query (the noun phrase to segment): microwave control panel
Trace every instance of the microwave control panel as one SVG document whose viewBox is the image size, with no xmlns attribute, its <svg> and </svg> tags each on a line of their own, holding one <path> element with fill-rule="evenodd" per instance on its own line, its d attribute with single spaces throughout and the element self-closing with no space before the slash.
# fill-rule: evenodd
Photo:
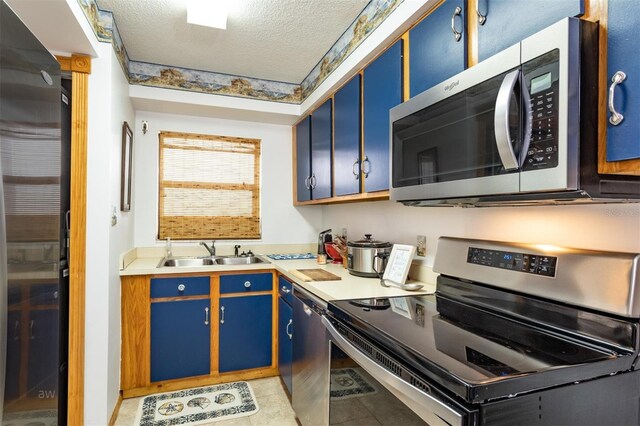
<svg viewBox="0 0 640 426">
<path fill-rule="evenodd" d="M 511 252 L 473 247 L 469 247 L 468 251 L 467 262 L 473 264 L 539 275 L 550 277 L 555 277 L 557 261 L 557 257 L 524 253 Z"/>
<path fill-rule="evenodd" d="M 530 143 L 523 165 L 523 170 L 536 170 L 556 167 L 558 163 L 558 91 L 559 87 L 558 76 L 558 64 L 555 51 L 522 65 L 527 85 L 525 89 L 529 91 L 530 97 L 530 119 L 532 124 L 531 128 Z"/>
</svg>

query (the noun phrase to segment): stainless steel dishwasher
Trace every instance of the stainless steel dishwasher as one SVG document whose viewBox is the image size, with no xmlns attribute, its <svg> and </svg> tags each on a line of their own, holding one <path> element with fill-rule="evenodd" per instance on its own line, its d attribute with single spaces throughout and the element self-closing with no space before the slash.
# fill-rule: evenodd
<svg viewBox="0 0 640 426">
<path fill-rule="evenodd" d="M 324 302 L 304 290 L 294 287 L 293 310 L 293 354 L 292 377 L 292 400 L 293 408 L 302 426 L 329 425 L 329 389 L 330 383 L 329 366 L 330 358 L 326 327 L 322 323 L 321 318 L 327 306 Z"/>
</svg>

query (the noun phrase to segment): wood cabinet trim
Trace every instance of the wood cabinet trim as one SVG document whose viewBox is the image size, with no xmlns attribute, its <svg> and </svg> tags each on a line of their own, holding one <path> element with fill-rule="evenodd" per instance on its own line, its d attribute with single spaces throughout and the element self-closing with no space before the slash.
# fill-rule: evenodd
<svg viewBox="0 0 640 426">
<path fill-rule="evenodd" d="M 88 99 L 89 81 L 88 77 L 91 72 L 91 56 L 74 54 L 70 57 L 56 56 L 62 71 L 71 74 L 72 87 L 71 96 L 72 101 L 71 112 L 71 186 L 70 190 L 71 208 L 70 250 L 69 269 L 69 324 L 68 329 L 69 339 L 67 407 L 69 424 L 82 424 L 84 420 L 84 364 L 85 348 L 86 240 L 87 159 Z"/>
<path fill-rule="evenodd" d="M 62 71 L 67 72 L 74 72 L 86 74 L 91 74 L 91 57 L 87 55 L 73 54 L 70 57 L 66 56 L 60 56 L 56 55 L 56 59 L 59 63 Z"/>
</svg>

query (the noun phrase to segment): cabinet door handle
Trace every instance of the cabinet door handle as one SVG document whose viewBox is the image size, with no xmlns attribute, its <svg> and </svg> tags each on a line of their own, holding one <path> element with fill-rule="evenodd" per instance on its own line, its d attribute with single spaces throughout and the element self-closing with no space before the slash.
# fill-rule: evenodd
<svg viewBox="0 0 640 426">
<path fill-rule="evenodd" d="M 14 335 L 14 340 L 16 341 L 20 340 L 20 335 L 19 331 L 20 321 L 16 320 L 18 321 L 15 321 L 14 329 L 15 337 Z"/>
<path fill-rule="evenodd" d="M 305 177 L 305 182 L 304 180 L 305 188 L 307 189 L 311 189 L 310 184 L 310 176 L 306 176 L 308 177 Z"/>
<path fill-rule="evenodd" d="M 367 156 L 366 155 L 362 161 L 362 170 L 365 178 L 368 178 L 368 176 L 371 171 L 371 164 Z M 369 167 L 365 167 L 368 163 Z"/>
<path fill-rule="evenodd" d="M 245 281 L 244 283 L 244 287 L 247 288 L 247 289 L 251 287 L 251 282 L 249 281 Z"/>
<path fill-rule="evenodd" d="M 30 320 L 29 325 L 29 338 L 30 340 L 34 340 L 33 330 L 34 326 L 34 320 Z"/>
<path fill-rule="evenodd" d="M 360 171 L 359 168 L 359 161 L 360 160 L 356 159 L 353 164 L 352 167 L 352 172 L 355 177 L 356 180 L 359 180 Z M 358 171 L 356 171 L 356 168 L 358 168 Z"/>
<path fill-rule="evenodd" d="M 221 306 L 221 318 L 220 323 L 223 324 L 224 324 L 225 319 L 224 321 L 225 306 Z"/>
<path fill-rule="evenodd" d="M 317 181 L 314 173 L 310 177 L 310 189 L 315 189 Z"/>
<path fill-rule="evenodd" d="M 286 327 L 286 333 L 291 341 L 292 337 L 292 333 L 290 333 L 289 328 L 292 324 L 293 320 L 291 319 L 290 319 Z"/>
<path fill-rule="evenodd" d="M 455 38 L 456 42 L 459 42 L 462 36 L 462 31 L 457 31 L 455 27 L 455 20 L 456 16 L 460 16 L 461 18 L 462 8 L 458 5 L 455 9 L 453 14 L 451 18 L 451 28 Z"/>
<path fill-rule="evenodd" d="M 209 307 L 205 307 L 204 312 L 205 310 L 205 319 L 204 323 L 205 325 L 209 325 Z"/>
<path fill-rule="evenodd" d="M 615 110 L 614 101 L 615 90 L 616 86 L 620 84 L 626 80 L 626 74 L 622 71 L 617 71 L 612 78 L 612 83 L 609 89 L 609 98 L 608 107 L 611 114 L 609 121 L 613 126 L 617 126 L 623 121 L 624 117 L 623 115 Z"/>
<path fill-rule="evenodd" d="M 484 25 L 485 21 L 486 23 L 487 16 L 482 14 L 479 9 L 479 4 L 481 0 L 477 0 L 476 3 L 476 14 L 478 18 L 478 22 L 480 25 Z"/>
<path fill-rule="evenodd" d="M 282 292 L 286 294 L 290 293 L 291 291 L 291 290 L 284 286 L 282 286 L 281 289 Z"/>
</svg>

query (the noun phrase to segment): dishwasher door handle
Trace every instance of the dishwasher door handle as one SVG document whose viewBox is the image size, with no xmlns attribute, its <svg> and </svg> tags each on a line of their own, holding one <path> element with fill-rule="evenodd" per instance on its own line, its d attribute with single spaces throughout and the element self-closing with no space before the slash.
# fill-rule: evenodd
<svg viewBox="0 0 640 426">
<path fill-rule="evenodd" d="M 375 379 L 388 389 L 402 401 L 420 417 L 431 425 L 462 425 L 462 415 L 426 393 L 404 381 L 375 362 L 362 353 L 340 334 L 329 320 L 323 314 L 322 322 L 328 331 L 334 344 L 338 346 L 361 367 Z"/>
</svg>

